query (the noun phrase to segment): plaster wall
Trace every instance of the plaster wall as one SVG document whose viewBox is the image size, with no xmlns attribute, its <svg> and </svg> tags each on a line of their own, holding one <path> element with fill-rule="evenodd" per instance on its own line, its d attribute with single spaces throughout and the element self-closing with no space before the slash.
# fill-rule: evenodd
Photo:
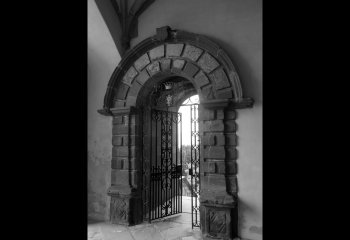
<svg viewBox="0 0 350 240">
<path fill-rule="evenodd" d="M 262 239 L 262 0 L 156 0 L 139 18 L 138 37 L 132 40 L 131 48 L 146 38 L 155 34 L 155 29 L 167 25 L 174 29 L 179 29 L 208 36 L 225 50 L 234 62 L 241 80 L 243 91 L 245 96 L 254 98 L 255 102 L 253 109 L 237 110 L 238 160 L 239 214 L 239 235 L 244 239 L 258 240 Z"/>
<path fill-rule="evenodd" d="M 88 117 L 88 195 L 88 217 L 92 219 L 101 220 L 109 220 L 109 196 L 107 196 L 107 190 L 110 185 L 111 168 L 112 138 L 112 117 L 103 116 L 96 111 L 102 107 L 105 92 L 111 75 L 121 58 L 119 54 L 107 27 L 98 9 L 94 0 L 88 0 Z"/>
</svg>

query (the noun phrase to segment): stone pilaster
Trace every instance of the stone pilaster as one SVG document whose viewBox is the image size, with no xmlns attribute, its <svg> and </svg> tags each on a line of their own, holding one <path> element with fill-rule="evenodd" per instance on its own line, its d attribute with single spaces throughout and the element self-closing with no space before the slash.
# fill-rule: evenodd
<svg viewBox="0 0 350 240">
<path fill-rule="evenodd" d="M 204 239 L 232 239 L 237 236 L 237 197 L 236 160 L 237 156 L 236 149 L 236 128 L 235 117 L 236 115 L 234 110 L 229 110 L 230 101 L 226 100 L 213 100 L 200 103 L 199 115 L 201 138 L 201 187 L 200 203 L 201 205 L 201 227 Z"/>
<path fill-rule="evenodd" d="M 112 142 L 113 146 L 112 155 L 111 186 L 108 191 L 108 195 L 111 196 L 110 219 L 112 223 L 129 225 L 133 225 L 142 222 L 142 199 L 139 185 L 140 179 L 140 166 L 136 160 L 139 156 L 137 150 L 137 140 L 136 117 L 135 109 L 131 108 L 122 107 L 110 109 L 113 115 L 113 137 Z"/>
</svg>

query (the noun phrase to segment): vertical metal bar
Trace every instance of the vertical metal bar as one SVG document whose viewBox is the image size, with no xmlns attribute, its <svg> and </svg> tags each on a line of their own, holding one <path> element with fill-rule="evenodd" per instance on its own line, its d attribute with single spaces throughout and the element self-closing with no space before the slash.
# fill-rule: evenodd
<svg viewBox="0 0 350 240">
<path fill-rule="evenodd" d="M 176 200 L 175 202 L 176 210 L 176 214 L 178 211 L 178 204 L 177 206 L 178 202 L 178 177 L 177 173 L 178 165 L 178 113 L 175 114 L 177 114 L 176 117 L 176 147 L 175 145 L 176 149 L 176 165 L 175 163 L 176 169 L 175 168 L 176 172 L 176 176 L 175 189 L 176 190 L 175 192 L 176 198 L 175 196 Z"/>
<path fill-rule="evenodd" d="M 162 198 L 164 189 L 163 186 L 164 182 L 163 175 L 163 164 L 162 157 L 160 162 L 161 168 L 161 186 L 159 199 L 160 201 L 159 200 L 159 205 L 161 205 L 160 210 L 160 217 L 162 217 Z M 161 131 L 162 133 L 163 123 L 163 115 L 164 114 L 160 113 L 161 127 Z M 162 153 L 163 143 L 162 134 L 161 135 L 161 155 Z"/>
<path fill-rule="evenodd" d="M 196 146 L 195 153 L 195 189 L 196 193 L 195 204 L 195 211 L 196 217 L 195 226 L 197 226 L 198 219 L 197 218 L 197 209 L 198 205 L 197 202 L 198 198 L 197 187 L 198 187 L 197 182 L 197 173 L 198 175 L 197 168 L 197 163 L 198 158 L 197 157 L 198 145 L 197 143 L 198 139 L 197 132 L 198 134 L 197 127 L 197 107 L 198 106 L 194 105 L 194 116 L 195 134 L 195 142 Z"/>
<path fill-rule="evenodd" d="M 156 199 L 155 198 L 155 193 L 156 189 L 154 187 L 154 165 L 157 160 L 157 138 L 158 140 L 157 133 L 157 113 L 154 109 L 154 118 L 156 134 L 155 135 L 155 155 L 153 159 L 151 159 L 151 163 L 153 171 L 153 175 L 152 198 L 152 205 L 151 209 L 152 219 L 155 219 L 154 215 Z M 153 152 L 153 149 L 152 150 Z"/>
<path fill-rule="evenodd" d="M 159 114 L 157 110 L 156 111 L 156 118 L 155 120 L 156 124 L 155 141 L 155 159 L 154 163 L 156 167 L 157 166 L 158 158 L 158 114 Z M 157 203 L 156 193 L 158 192 L 158 189 L 154 189 L 153 196 L 154 194 L 154 200 L 153 213 L 154 219 L 156 219 Z"/>
<path fill-rule="evenodd" d="M 173 152 L 174 148 L 173 143 L 174 145 L 173 136 L 173 132 L 174 128 L 173 127 L 173 123 L 174 113 L 171 113 L 171 119 L 170 123 L 171 127 L 171 211 L 173 215 L 174 213 L 174 200 L 175 202 L 174 195 L 174 175 L 173 171 L 174 167 L 174 156 Z"/>
<path fill-rule="evenodd" d="M 158 146 L 157 142 L 158 136 L 158 129 L 159 113 L 157 110 L 157 116 L 156 133 L 156 165 L 158 169 L 158 163 L 157 159 L 158 153 Z M 155 197 L 156 195 L 156 199 L 157 205 L 156 203 L 157 207 L 156 205 L 157 219 L 159 216 L 159 192 L 161 191 L 161 187 L 160 189 L 159 186 L 157 187 Z M 159 183 L 157 184 L 158 185 L 159 185 Z"/>
<path fill-rule="evenodd" d="M 199 216 L 200 214 L 200 204 L 199 199 L 201 192 L 200 175 L 201 166 L 200 161 L 200 157 L 201 153 L 200 148 L 201 150 L 200 144 L 201 146 L 201 141 L 199 140 L 201 140 L 199 137 L 198 142 L 198 149 L 199 169 L 198 180 L 199 188 L 197 198 L 198 196 L 198 201 L 199 207 L 198 212 L 199 210 Z M 198 124 L 198 135 L 199 133 L 199 113 L 197 114 Z M 199 219 L 199 224 L 198 224 L 201 229 L 201 227 L 200 221 Z M 197 105 L 197 110 L 199 109 L 199 105 Z"/>
<path fill-rule="evenodd" d="M 152 130 L 152 125 L 153 117 L 152 119 L 153 110 L 151 110 L 150 113 L 150 135 L 149 133 L 150 141 L 150 151 L 149 168 L 149 186 L 148 207 L 148 215 L 149 213 L 148 219 L 149 217 L 149 222 L 151 222 L 151 205 L 152 201 L 151 192 L 152 188 L 151 190 L 152 171 L 151 173 L 152 159 L 152 140 L 153 142 L 152 135 L 153 137 Z"/>
<path fill-rule="evenodd" d="M 183 163 L 182 160 L 182 154 L 183 156 L 182 149 L 182 114 L 180 114 L 180 162 L 181 168 Z M 182 179 L 181 177 L 180 186 L 181 195 L 180 204 L 180 212 L 182 212 L 182 193 L 183 195 L 182 190 Z M 182 168 L 181 171 L 182 173 Z"/>
<path fill-rule="evenodd" d="M 168 152 L 167 154 L 168 146 L 168 142 L 166 138 L 168 137 L 166 135 L 165 147 L 166 151 L 164 152 L 166 152 L 165 156 L 166 156 L 165 162 L 166 170 L 166 183 L 165 200 L 165 215 L 168 215 L 168 209 L 166 205 L 167 205 L 168 193 Z M 165 130 L 166 128 L 165 132 L 167 132 L 167 123 L 166 125 L 168 118 L 167 120 L 168 116 L 168 114 L 166 111 L 165 116 L 166 116 L 165 119 L 166 119 L 165 122 Z"/>
<path fill-rule="evenodd" d="M 192 157 L 193 153 L 193 145 L 192 140 L 193 136 L 192 131 L 192 106 L 190 106 L 190 117 L 191 115 L 190 123 L 191 129 L 190 127 L 191 133 L 191 150 L 190 148 L 191 152 L 191 167 L 192 171 L 191 178 L 191 213 L 192 227 L 193 229 L 193 155 Z"/>
<path fill-rule="evenodd" d="M 141 124 L 140 129 L 141 135 L 140 133 L 141 139 L 140 138 L 141 146 L 141 158 L 142 182 L 141 186 L 142 200 L 143 201 L 142 208 L 142 220 L 144 220 L 145 208 L 146 197 L 144 193 L 145 189 L 145 187 L 144 185 L 146 181 L 145 180 L 144 162 L 143 153 L 144 150 L 143 145 L 143 138 L 145 134 L 144 135 L 143 128 L 143 124 Z M 140 122 L 143 123 L 143 108 L 141 108 L 140 111 Z"/>
<path fill-rule="evenodd" d="M 155 218 L 158 218 L 159 212 L 159 205 L 157 199 L 158 199 L 159 191 L 160 191 L 159 188 L 159 179 L 158 181 L 159 175 L 159 169 L 157 165 L 156 168 L 156 192 L 154 194 L 156 197 L 156 201 L 157 203 L 155 209 Z"/>
<path fill-rule="evenodd" d="M 175 156 L 173 150 L 174 152 L 174 143 L 173 134 L 174 128 L 173 123 L 174 117 L 174 113 L 171 113 L 171 123 L 170 121 L 171 127 L 171 161 L 171 210 L 173 215 L 174 213 L 174 200 L 175 202 L 174 195 L 174 171 L 173 173 L 174 165 L 174 160 Z"/>
<path fill-rule="evenodd" d="M 196 149 L 195 150 L 195 189 L 197 195 L 197 146 L 197 133 L 196 110 L 196 105 L 194 105 L 194 127 L 195 131 L 194 133 Z M 197 196 L 196 194 L 195 201 L 195 215 L 196 219 L 195 221 L 195 225 L 197 225 Z"/>
</svg>

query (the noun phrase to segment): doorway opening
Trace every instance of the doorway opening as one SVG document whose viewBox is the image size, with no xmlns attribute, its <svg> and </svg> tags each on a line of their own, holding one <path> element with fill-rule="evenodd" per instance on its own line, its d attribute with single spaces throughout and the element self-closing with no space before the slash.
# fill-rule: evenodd
<svg viewBox="0 0 350 240">
<path fill-rule="evenodd" d="M 200 227 L 200 204 L 199 200 L 200 192 L 200 153 L 200 143 L 199 132 L 198 115 L 199 95 L 193 95 L 184 101 L 179 108 L 178 112 L 181 113 L 182 119 L 182 136 L 180 136 L 182 144 L 182 160 L 183 164 L 182 185 L 182 192 L 183 212 L 192 214 L 191 215 L 192 228 L 196 227 Z"/>
<path fill-rule="evenodd" d="M 149 93 L 148 103 L 143 102 L 143 140 L 142 144 L 143 152 L 143 205 L 144 219 L 150 222 L 155 220 L 168 218 L 173 215 L 182 214 L 181 219 L 185 219 L 194 228 L 200 228 L 200 221 L 199 196 L 200 188 L 199 177 L 200 147 L 198 114 L 199 96 L 194 88 L 193 84 L 186 79 L 178 77 L 164 79 L 154 83 L 152 89 Z"/>
</svg>

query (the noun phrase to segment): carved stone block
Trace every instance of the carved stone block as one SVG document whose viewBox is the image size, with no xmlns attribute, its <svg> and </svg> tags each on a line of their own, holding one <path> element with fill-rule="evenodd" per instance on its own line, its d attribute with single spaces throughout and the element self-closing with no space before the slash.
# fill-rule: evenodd
<svg viewBox="0 0 350 240">
<path fill-rule="evenodd" d="M 171 31 L 171 28 L 168 26 L 163 26 L 165 27 L 157 28 L 156 31 L 156 39 L 160 41 L 163 41 L 167 39 L 170 31 Z"/>
<path fill-rule="evenodd" d="M 225 113 L 225 118 L 228 119 L 236 119 L 236 111 L 234 110 L 227 110 Z"/>
<path fill-rule="evenodd" d="M 134 65 L 137 70 L 140 71 L 146 66 L 150 63 L 149 57 L 148 57 L 147 53 L 143 55 L 140 58 L 135 61 Z"/>
<path fill-rule="evenodd" d="M 122 124 L 123 122 L 123 116 L 115 116 L 113 119 L 113 125 Z"/>
<path fill-rule="evenodd" d="M 151 64 L 147 66 L 147 69 L 150 75 L 151 76 L 155 74 L 160 71 L 160 66 L 158 61 L 156 61 Z"/>
<path fill-rule="evenodd" d="M 222 146 L 208 146 L 204 148 L 203 158 L 204 156 L 204 158 L 225 159 L 226 154 L 225 152 L 225 148 Z"/>
<path fill-rule="evenodd" d="M 180 59 L 176 59 L 174 60 L 173 61 L 173 68 L 181 69 L 181 71 L 185 63 L 185 61 Z"/>
<path fill-rule="evenodd" d="M 123 168 L 125 169 L 112 169 L 111 172 L 111 181 L 112 185 L 121 185 L 135 187 L 137 186 L 138 176 L 138 171 L 136 170 L 127 169 Z"/>
<path fill-rule="evenodd" d="M 199 119 L 202 121 L 210 120 L 214 120 L 215 118 L 215 110 L 209 109 L 207 109 L 203 108 L 203 110 L 202 108 L 200 112 L 199 110 Z"/>
<path fill-rule="evenodd" d="M 187 74 L 192 77 L 198 72 L 199 68 L 193 64 L 189 62 L 188 61 L 183 71 Z"/>
<path fill-rule="evenodd" d="M 117 125 L 113 125 L 113 127 L 112 131 L 113 135 L 128 134 L 128 126 L 126 125 L 121 124 Z"/>
<path fill-rule="evenodd" d="M 182 56 L 186 58 L 188 58 L 195 62 L 196 62 L 203 51 L 202 49 L 195 47 L 191 45 L 186 45 L 185 50 L 184 48 L 184 52 Z"/>
<path fill-rule="evenodd" d="M 225 130 L 228 132 L 232 132 L 236 131 L 236 125 L 235 120 L 231 119 L 232 120 L 226 120 L 225 123 Z"/>
<path fill-rule="evenodd" d="M 237 149 L 234 147 L 226 147 L 226 153 L 227 159 L 236 160 L 237 158 Z"/>
<path fill-rule="evenodd" d="M 183 48 L 184 44 L 167 44 L 166 47 L 166 56 L 180 56 L 181 53 Z"/>
<path fill-rule="evenodd" d="M 171 59 L 163 59 L 159 60 L 159 61 L 161 65 L 161 70 L 164 71 L 170 69 L 171 61 Z"/>
<path fill-rule="evenodd" d="M 126 99 L 127 93 L 129 89 L 129 86 L 125 84 L 121 83 L 119 87 L 116 90 L 116 94 L 115 94 L 117 99 L 122 99 L 122 100 Z"/>
<path fill-rule="evenodd" d="M 114 102 L 113 106 L 114 108 L 125 107 L 125 103 L 127 103 L 123 100 L 115 99 Z"/>
<path fill-rule="evenodd" d="M 129 199 L 127 198 L 125 198 L 111 197 L 110 208 L 110 219 L 112 223 L 121 224 L 128 224 L 128 219 Z"/>
<path fill-rule="evenodd" d="M 203 97 L 207 100 L 211 100 L 215 98 L 215 95 L 212 85 L 208 85 L 210 86 L 207 86 L 202 89 L 202 93 Z"/>
<path fill-rule="evenodd" d="M 226 134 L 226 145 L 230 145 L 235 146 L 237 145 L 237 138 L 236 134 Z"/>
<path fill-rule="evenodd" d="M 216 70 L 211 74 L 210 73 L 210 77 L 213 83 L 215 83 L 215 88 L 217 89 L 221 89 L 230 87 L 230 84 L 226 75 L 226 74 L 222 68 L 220 68 Z"/>
<path fill-rule="evenodd" d="M 114 157 L 125 157 L 129 156 L 129 148 L 126 146 L 114 146 L 112 150 L 112 153 Z"/>
<path fill-rule="evenodd" d="M 116 135 L 112 137 L 112 145 L 115 146 L 119 146 L 123 145 L 123 138 L 122 136 L 118 136 Z"/>
<path fill-rule="evenodd" d="M 234 205 L 214 204 L 202 204 L 201 215 L 204 215 L 202 219 L 203 219 L 204 223 L 202 230 L 203 235 L 203 239 L 207 240 L 211 239 L 215 239 L 232 240 L 237 236 L 237 231 L 234 225 L 237 225 L 237 211 Z"/>
<path fill-rule="evenodd" d="M 209 73 L 219 66 L 219 63 L 215 60 L 216 59 L 209 54 L 207 52 L 203 54 L 198 61 L 198 65 L 207 73 Z"/>
<path fill-rule="evenodd" d="M 123 158 L 112 158 L 111 163 L 112 169 L 124 169 L 124 161 L 125 163 L 127 159 Z"/>
<path fill-rule="evenodd" d="M 208 78 L 203 72 L 204 71 L 199 71 L 195 76 L 194 78 L 197 86 L 200 87 L 204 86 L 210 83 L 209 79 Z"/>
<path fill-rule="evenodd" d="M 231 99 L 233 97 L 233 93 L 231 89 L 232 88 L 227 88 L 219 90 L 217 92 L 217 98 L 220 99 Z"/>
<path fill-rule="evenodd" d="M 136 81 L 142 85 L 148 80 L 150 76 L 149 75 L 147 71 L 145 70 L 147 69 L 144 70 L 141 72 L 140 73 L 136 78 Z"/>
<path fill-rule="evenodd" d="M 227 233 L 227 216 L 225 211 L 219 211 L 215 209 L 209 209 L 208 212 L 208 222 L 209 220 L 208 228 L 208 234 L 214 237 L 221 237 Z"/>
<path fill-rule="evenodd" d="M 223 120 L 213 120 L 211 121 L 203 121 L 203 132 L 220 131 L 224 131 L 224 125 Z"/>
<path fill-rule="evenodd" d="M 140 196 L 136 196 L 132 194 L 131 195 L 127 195 L 116 193 L 108 193 L 111 197 L 110 210 L 110 221 L 115 224 L 129 225 L 134 225 L 142 222 L 142 201 Z"/>
<path fill-rule="evenodd" d="M 139 91 L 140 91 L 141 87 L 142 87 L 140 83 L 136 82 L 135 81 L 132 85 L 132 86 L 128 95 L 129 96 L 137 97 L 135 96 L 137 96 Z"/>
<path fill-rule="evenodd" d="M 135 106 L 136 104 L 136 97 L 134 96 L 130 96 L 130 95 L 127 97 L 126 106 Z"/>
<path fill-rule="evenodd" d="M 156 47 L 151 50 L 150 49 L 149 55 L 151 59 L 151 61 L 155 60 L 156 59 L 164 57 L 164 45 L 159 45 L 161 46 Z"/>
<path fill-rule="evenodd" d="M 124 76 L 123 78 L 123 82 L 129 85 L 131 85 L 134 79 L 138 73 L 133 66 L 131 66 Z"/>
</svg>

